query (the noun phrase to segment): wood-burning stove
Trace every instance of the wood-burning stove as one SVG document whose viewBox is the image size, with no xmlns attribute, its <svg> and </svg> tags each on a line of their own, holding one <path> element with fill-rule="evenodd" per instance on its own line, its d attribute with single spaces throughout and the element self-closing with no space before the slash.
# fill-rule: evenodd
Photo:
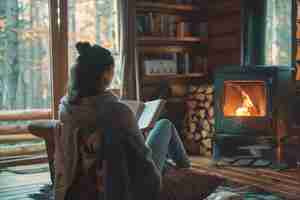
<svg viewBox="0 0 300 200">
<path fill-rule="evenodd" d="M 277 116 L 279 111 L 278 107 L 282 99 L 278 94 L 278 90 L 285 85 L 279 83 L 278 78 L 280 78 L 279 74 L 283 74 L 283 80 L 288 80 L 284 78 L 284 73 L 278 73 L 283 69 L 287 69 L 286 67 L 262 66 L 249 66 L 245 67 L 239 66 L 226 66 L 226 67 L 216 70 L 214 79 L 215 95 L 214 93 L 215 111 L 215 128 L 216 130 L 213 157 L 217 160 L 224 156 L 229 157 L 243 155 L 247 153 L 239 147 L 261 144 L 267 141 L 276 141 L 277 135 L 276 133 L 278 120 Z M 287 93 L 288 88 L 281 88 L 281 93 Z M 289 73 L 291 70 L 287 70 Z"/>
</svg>

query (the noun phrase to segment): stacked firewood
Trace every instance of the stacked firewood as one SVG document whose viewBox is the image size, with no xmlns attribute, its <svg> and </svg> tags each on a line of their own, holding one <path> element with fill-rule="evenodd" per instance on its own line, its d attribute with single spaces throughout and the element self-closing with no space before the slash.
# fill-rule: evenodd
<svg viewBox="0 0 300 200">
<path fill-rule="evenodd" d="M 212 152 L 212 138 L 214 134 L 215 130 L 214 126 L 215 122 L 214 116 L 213 95 L 214 89 L 212 85 L 202 85 L 200 86 L 190 86 L 187 97 L 186 102 L 186 115 L 184 120 L 184 124 L 183 135 L 185 145 L 189 153 L 194 155 L 198 155 L 211 156 Z"/>
</svg>

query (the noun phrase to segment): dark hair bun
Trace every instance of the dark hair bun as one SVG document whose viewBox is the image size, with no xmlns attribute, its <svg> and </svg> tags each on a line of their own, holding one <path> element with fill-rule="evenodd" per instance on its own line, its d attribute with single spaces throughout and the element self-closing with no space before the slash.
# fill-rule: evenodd
<svg viewBox="0 0 300 200">
<path fill-rule="evenodd" d="M 87 55 L 88 55 L 90 50 L 91 50 L 92 47 L 89 42 L 79 42 L 77 43 L 76 44 L 76 48 L 79 54 L 80 55 L 84 55 L 82 56 Z"/>
</svg>

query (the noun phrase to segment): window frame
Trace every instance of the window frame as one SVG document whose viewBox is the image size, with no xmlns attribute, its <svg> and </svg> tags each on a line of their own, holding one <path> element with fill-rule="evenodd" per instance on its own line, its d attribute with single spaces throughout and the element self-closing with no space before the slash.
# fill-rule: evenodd
<svg viewBox="0 0 300 200">
<path fill-rule="evenodd" d="M 258 0 L 249 1 L 243 0 L 243 26 L 242 52 L 242 65 L 264 65 L 264 61 L 265 57 L 264 53 L 265 39 L 265 29 L 264 18 L 266 15 L 266 1 Z M 294 70 L 296 69 L 296 32 L 297 26 L 296 28 L 297 5 L 297 0 L 291 0 L 292 5 L 291 8 L 291 41 L 292 45 L 291 58 L 291 63 L 290 67 Z"/>
<path fill-rule="evenodd" d="M 68 78 L 69 69 L 68 56 L 68 1 L 62 0 L 48 0 L 49 6 L 49 22 L 50 26 L 49 29 L 50 39 L 49 43 L 50 53 L 50 70 L 52 99 L 50 108 L 44 109 L 15 110 L 0 112 L 0 120 L 11 122 L 16 121 L 24 121 L 45 120 L 58 119 L 58 109 L 61 98 L 65 95 Z M 0 125 L 0 139 L 18 142 L 22 142 L 28 140 L 40 140 L 41 138 L 31 135 L 28 129 L 28 125 L 17 125 L 17 123 L 13 125 Z M 47 156 L 34 156 L 37 152 L 41 152 L 41 148 L 37 151 L 36 149 L 26 153 L 23 151 L 25 150 L 17 151 L 17 156 L 33 155 L 24 161 L 22 158 L 14 160 L 8 160 L 6 164 L 2 162 L 1 166 L 13 166 L 21 164 L 27 164 L 47 162 Z M 111 88 L 111 91 L 118 96 L 120 96 L 121 88 Z M 118 39 L 119 37 L 120 26 L 118 26 Z M 119 52 L 121 44 L 117 43 Z M 46 152 L 46 145 L 43 151 Z"/>
<path fill-rule="evenodd" d="M 51 105 L 49 109 L 40 109 L 18 110 L 6 111 L 0 113 L 0 120 L 10 121 L 14 121 L 18 120 L 22 121 L 29 120 L 52 119 L 58 119 L 58 108 L 61 98 L 65 95 L 66 89 L 65 87 L 67 83 L 68 79 L 69 64 L 68 61 L 68 1 L 56 0 L 48 0 L 49 6 L 50 38 L 50 42 L 49 46 L 50 50 L 50 65 L 52 96 L 52 100 Z M 112 88 L 113 92 L 118 95 L 120 94 L 120 88 Z M 1 130 L 2 126 L 0 126 L 0 134 L 5 132 Z M 7 126 L 3 126 L 5 131 Z M 18 126 L 16 126 L 16 130 L 18 130 Z M 117 49 L 120 49 L 119 45 Z M 120 28 L 118 25 L 118 29 Z"/>
</svg>

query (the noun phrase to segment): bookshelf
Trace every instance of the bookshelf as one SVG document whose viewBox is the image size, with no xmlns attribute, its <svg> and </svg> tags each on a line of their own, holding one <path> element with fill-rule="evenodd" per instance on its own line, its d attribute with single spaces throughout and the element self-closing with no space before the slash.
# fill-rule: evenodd
<svg viewBox="0 0 300 200">
<path fill-rule="evenodd" d="M 182 123 L 185 112 L 185 96 L 189 84 L 199 84 L 207 80 L 208 62 L 208 46 L 209 42 L 208 33 L 208 0 L 141 0 L 143 1 L 136 0 L 136 27 L 137 35 L 136 44 L 140 91 L 141 100 L 145 101 L 158 98 L 158 97 L 167 99 L 166 110 L 167 118 L 174 123 L 178 130 L 182 130 Z"/>
<path fill-rule="evenodd" d="M 152 91 L 160 87 L 167 82 L 170 85 L 174 83 L 178 83 L 187 85 L 190 82 L 200 81 L 206 78 L 208 61 L 207 57 L 208 41 L 208 27 L 207 18 L 208 2 L 204 0 L 200 1 L 192 0 L 157 0 L 139 1 L 137 0 L 136 5 L 137 52 L 140 78 L 141 95 L 143 100 L 149 100 L 144 96 L 148 97 L 152 95 L 147 91 Z"/>
<path fill-rule="evenodd" d="M 207 79 L 208 47 L 209 40 L 208 35 L 208 25 L 207 21 L 208 1 L 204 0 L 156 0 L 140 1 L 136 0 L 136 44 L 139 81 L 141 100 L 146 101 L 160 97 L 167 99 L 166 110 L 166 115 L 175 125 L 180 131 L 182 128 L 182 123 L 185 112 L 185 95 L 189 84 L 200 83 Z"/>
</svg>

